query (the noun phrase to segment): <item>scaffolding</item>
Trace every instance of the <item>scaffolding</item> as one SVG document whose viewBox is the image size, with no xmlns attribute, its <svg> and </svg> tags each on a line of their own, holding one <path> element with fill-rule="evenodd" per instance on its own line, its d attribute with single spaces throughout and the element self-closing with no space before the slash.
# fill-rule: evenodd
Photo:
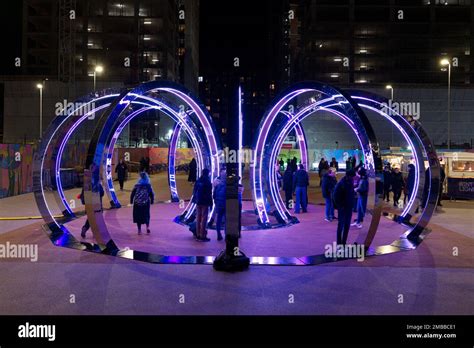
<svg viewBox="0 0 474 348">
<path fill-rule="evenodd" d="M 76 0 L 58 0 L 58 80 L 67 84 L 69 90 L 74 86 L 75 78 L 75 36 L 76 26 L 75 22 L 76 10 Z M 75 15 L 72 17 L 73 10 Z"/>
</svg>

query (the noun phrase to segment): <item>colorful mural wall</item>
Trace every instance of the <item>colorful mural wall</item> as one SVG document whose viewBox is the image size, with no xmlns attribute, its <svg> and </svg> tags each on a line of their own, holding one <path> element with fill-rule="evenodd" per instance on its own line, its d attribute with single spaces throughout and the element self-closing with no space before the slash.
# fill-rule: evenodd
<svg viewBox="0 0 474 348">
<path fill-rule="evenodd" d="M 168 148 L 119 148 L 115 150 L 118 151 L 118 158 L 124 158 L 124 156 L 127 152 L 129 154 L 130 162 L 138 163 L 142 157 L 149 157 L 151 165 L 158 164 L 168 165 Z M 189 163 L 194 156 L 194 150 L 191 148 L 178 148 L 176 154 L 175 161 L 176 166 L 184 165 Z"/>
<path fill-rule="evenodd" d="M 35 149 L 34 145 L 7 144 L 0 144 L 0 198 L 12 196 L 30 192 L 32 191 L 32 186 L 33 154 Z"/>
</svg>

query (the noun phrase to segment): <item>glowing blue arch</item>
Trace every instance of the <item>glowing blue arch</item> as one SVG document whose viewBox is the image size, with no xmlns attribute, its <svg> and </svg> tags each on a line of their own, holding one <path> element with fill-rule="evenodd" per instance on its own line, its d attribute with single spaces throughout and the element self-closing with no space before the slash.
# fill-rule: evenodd
<svg viewBox="0 0 474 348">
<path fill-rule="evenodd" d="M 45 133 L 38 150 L 35 154 L 34 167 L 34 189 L 37 205 L 48 227 L 52 241 L 60 244 L 74 239 L 64 225 L 76 217 L 64 195 L 59 173 L 62 154 L 69 139 L 76 129 L 87 119 L 94 118 L 97 122 L 95 135 L 105 125 L 111 112 L 116 111 L 118 105 L 122 106 L 126 104 L 131 109 L 126 118 L 117 123 L 112 136 L 108 138 L 107 146 L 102 148 L 104 152 L 104 162 L 102 167 L 106 193 L 110 195 L 114 207 L 121 207 L 114 192 L 110 168 L 111 160 L 115 141 L 126 123 L 141 113 L 153 109 L 158 109 L 177 121 L 177 133 L 182 129 L 191 140 L 199 158 L 198 169 L 209 167 L 213 178 L 219 169 L 218 153 L 221 147 L 219 139 L 216 139 L 215 132 L 211 119 L 205 110 L 187 90 L 177 84 L 164 82 L 155 82 L 143 85 L 133 90 L 109 90 L 97 92 L 80 99 L 73 104 L 81 107 L 65 111 L 64 115 L 57 116 Z M 174 95 L 179 105 L 168 104 L 158 98 L 143 94 L 147 91 L 158 91 Z M 63 216 L 55 216 L 45 197 L 47 192 L 53 194 L 58 207 L 62 210 Z M 192 220 L 195 207 L 190 201 L 184 213 L 176 220 L 186 223 Z M 90 205 L 91 193 L 85 189 L 86 212 Z M 170 144 L 170 158 L 176 149 L 176 145 Z M 92 228 L 96 236 L 97 225 L 94 220 Z M 93 209 L 97 212 L 101 209 L 96 205 Z M 187 104 L 188 110 L 180 110 Z"/>
<path fill-rule="evenodd" d="M 380 192 L 376 192 L 376 175 L 382 170 L 378 145 L 375 135 L 365 115 L 357 105 L 347 94 L 333 87 L 316 82 L 303 82 L 290 87 L 279 95 L 266 113 L 260 124 L 258 136 L 255 143 L 252 182 L 255 206 L 259 217 L 259 223 L 266 227 L 272 227 L 270 216 L 274 216 L 280 225 L 297 222 L 296 218 L 291 215 L 282 201 L 275 180 L 275 168 L 273 164 L 287 134 L 306 117 L 318 111 L 327 111 L 339 117 L 347 123 L 357 136 L 364 155 L 369 181 L 370 195 L 368 205 L 368 210 L 371 216 L 369 227 L 367 231 L 361 231 L 360 238 L 361 242 L 369 246 L 377 229 L 381 213 Z M 298 104 L 291 107 L 292 112 L 283 109 L 292 102 Z"/>
<path fill-rule="evenodd" d="M 120 133 L 121 128 L 134 117 L 136 112 L 132 103 L 139 99 L 143 99 L 149 102 L 147 105 L 165 112 L 191 135 L 190 139 L 197 152 L 198 168 L 209 168 L 211 175 L 211 180 L 218 176 L 220 166 L 219 159 L 221 148 L 215 135 L 215 131 L 210 117 L 205 110 L 189 92 L 182 87 L 174 83 L 161 81 L 153 81 L 141 85 L 133 90 L 125 92 L 114 102 L 99 123 L 90 144 L 86 166 L 84 189 L 87 215 L 95 238 L 101 245 L 114 245 L 101 212 L 100 203 L 99 185 L 102 173 L 107 181 L 107 188 L 115 204 L 120 205 L 116 198 L 111 178 L 111 161 L 113 145 Z M 181 217 L 185 222 L 192 218 L 196 205 L 191 201 L 189 207 Z"/>
</svg>

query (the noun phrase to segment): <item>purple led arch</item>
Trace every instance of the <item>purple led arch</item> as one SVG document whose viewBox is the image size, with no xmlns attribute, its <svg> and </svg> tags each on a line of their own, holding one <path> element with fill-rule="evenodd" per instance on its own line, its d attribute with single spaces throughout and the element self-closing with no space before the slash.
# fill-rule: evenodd
<svg viewBox="0 0 474 348">
<path fill-rule="evenodd" d="M 43 147 L 43 144 L 38 152 L 39 158 L 35 163 L 35 176 L 39 178 L 38 183 L 35 187 L 35 198 L 40 211 L 45 210 L 43 218 L 48 222 L 52 223 L 60 229 L 61 225 L 56 220 L 45 197 L 43 177 L 44 167 L 44 163 L 50 148 L 51 143 L 55 136 L 62 130 L 63 126 L 68 124 L 78 111 L 90 104 L 94 105 L 100 101 L 118 96 L 118 94 L 110 94 L 99 97 L 95 97 L 83 103 L 78 107 L 71 111 L 66 116 L 57 116 L 53 121 L 54 128 L 50 128 L 47 133 L 50 133 L 46 136 L 47 142 Z M 74 215 L 64 195 L 59 173 L 60 163 L 65 145 L 69 139 L 72 133 L 80 124 L 92 114 L 104 108 L 101 106 L 94 109 L 72 124 L 73 131 L 68 131 L 65 136 L 61 138 L 54 168 L 57 191 L 59 197 L 58 206 L 63 205 L 67 212 L 72 216 Z M 110 104 L 104 104 L 107 106 Z"/>
<path fill-rule="evenodd" d="M 100 180 L 101 174 L 105 174 L 110 164 L 109 152 L 112 144 L 117 137 L 116 132 L 121 123 L 128 115 L 128 106 L 139 98 L 156 104 L 161 111 L 169 111 L 169 116 L 175 116 L 175 120 L 186 129 L 192 130 L 191 126 L 200 130 L 198 143 L 205 148 L 196 147 L 198 155 L 198 164 L 202 163 L 201 168 L 205 168 L 206 162 L 211 166 L 211 181 L 218 175 L 219 167 L 219 147 L 214 134 L 214 130 L 210 123 L 210 116 L 206 115 L 193 99 L 188 94 L 181 91 L 182 87 L 170 82 L 160 81 L 152 81 L 141 85 L 135 89 L 121 96 L 117 102 L 111 106 L 99 128 L 95 132 L 89 148 L 88 161 L 87 165 L 90 169 L 85 172 L 85 182 L 84 186 L 85 192 L 86 211 L 95 239 L 102 245 L 115 245 L 110 235 L 101 210 L 96 208 L 99 202 L 97 184 Z M 177 112 L 166 103 L 160 102 L 158 98 L 151 98 L 146 94 L 165 92 L 183 102 L 194 111 L 191 115 L 183 112 Z M 195 205 L 193 202 L 184 217 L 189 220 L 195 209 Z M 207 151 L 206 159 L 203 158 L 204 151 Z"/>
<path fill-rule="evenodd" d="M 149 97 L 140 95 L 133 93 L 128 94 L 146 102 L 142 102 L 134 100 L 131 103 L 144 105 L 154 109 L 160 110 L 172 118 L 176 122 L 183 125 L 182 126 L 188 136 L 197 155 L 198 172 L 204 167 L 204 159 L 202 151 L 199 145 L 194 131 L 186 122 L 184 118 L 188 116 L 186 114 L 174 111 L 172 108 L 164 103 Z M 124 126 L 139 114 L 134 112 L 133 115 L 128 115 L 119 125 L 113 135 L 107 147 L 106 159 L 104 165 L 104 171 L 106 174 L 106 192 L 109 197 L 115 206 L 120 207 L 120 202 L 116 196 L 110 171 L 114 145 Z M 185 209 L 186 213 L 184 218 L 189 220 L 195 209 L 195 205 L 191 199 Z M 213 171 L 211 175 L 215 175 Z"/>
<path fill-rule="evenodd" d="M 274 160 L 278 154 L 278 151 L 287 135 L 295 125 L 300 124 L 305 118 L 318 111 L 326 111 L 332 113 L 337 116 L 341 118 L 354 132 L 362 148 L 363 148 L 363 144 L 361 139 L 357 131 L 354 127 L 352 123 L 345 115 L 337 111 L 330 109 L 329 106 L 322 107 L 311 105 L 311 107 L 305 108 L 295 115 L 291 122 L 287 124 L 280 134 L 280 136 L 278 139 L 277 146 L 273 147 L 271 154 L 270 161 Z M 289 215 L 288 211 L 280 196 L 275 180 L 270 180 L 272 199 L 273 199 L 277 208 L 282 216 Z M 270 178 L 274 174 L 274 168 L 271 168 Z"/>
<path fill-rule="evenodd" d="M 107 159 L 106 164 L 106 191 L 110 198 L 116 206 L 120 206 L 120 202 L 119 202 L 114 190 L 112 174 L 110 170 L 111 166 L 111 162 L 115 145 L 115 144 L 123 129 L 133 118 L 137 117 L 140 113 L 155 109 L 159 110 L 169 115 L 174 120 L 177 114 L 178 113 L 172 113 L 171 109 L 167 109 L 166 107 L 153 105 L 149 106 L 144 105 L 151 105 L 149 104 L 135 101 L 134 104 L 143 104 L 144 107 L 138 110 L 133 112 L 126 117 L 120 124 L 116 130 L 108 147 Z M 188 136 L 192 141 L 193 145 L 193 148 L 197 149 L 198 157 L 200 160 L 201 166 L 203 165 L 202 160 L 202 154 L 199 149 L 196 139 L 191 129 L 184 127 L 185 131 Z M 190 206 L 191 202 L 189 202 L 185 210 L 192 213 Z M 147 99 L 147 102 L 152 103 L 152 101 Z M 189 218 L 188 213 L 186 218 Z M 171 116 L 169 112 L 173 114 Z M 191 131 L 191 134 L 187 133 Z"/>
<path fill-rule="evenodd" d="M 299 125 L 302 119 L 318 110 L 330 112 L 343 119 L 354 132 L 362 148 L 369 176 L 370 191 L 374 193 L 369 198 L 368 211 L 372 213 L 368 229 L 363 231 L 359 234 L 359 241 L 369 246 L 377 229 L 381 214 L 381 206 L 375 183 L 376 179 L 375 172 L 380 170 L 380 160 L 375 166 L 374 156 L 376 152 L 378 160 L 378 145 L 371 127 L 362 111 L 356 108 L 356 104 L 347 96 L 333 87 L 315 82 L 304 82 L 291 87 L 277 97 L 276 101 L 264 117 L 261 123 L 255 145 L 253 176 L 254 200 L 260 223 L 270 228 L 269 213 L 273 203 L 275 209 L 274 214 L 280 224 L 295 222 L 295 218 L 291 216 L 282 200 L 274 179 L 275 175 L 275 167 L 271 165 L 275 162 L 280 148 L 289 131 Z M 281 110 L 296 96 L 300 105 L 297 115 Z M 317 94 L 313 96 L 305 96 L 302 100 L 301 95 L 307 92 L 311 92 Z M 304 137 L 299 137 L 300 147 L 305 148 Z M 309 107 L 304 101 L 311 103 Z M 315 98 L 320 100 L 316 103 Z"/>
<path fill-rule="evenodd" d="M 171 201 L 174 202 L 179 202 L 179 197 L 177 188 L 176 177 L 176 153 L 177 145 L 181 132 L 181 126 L 178 122 L 174 127 L 168 150 L 168 181 L 170 189 Z"/>
</svg>

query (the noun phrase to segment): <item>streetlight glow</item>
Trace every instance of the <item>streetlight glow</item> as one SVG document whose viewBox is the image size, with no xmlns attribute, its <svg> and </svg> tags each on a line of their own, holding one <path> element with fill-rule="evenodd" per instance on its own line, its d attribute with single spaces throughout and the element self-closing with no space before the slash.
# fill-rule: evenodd
<svg viewBox="0 0 474 348">
<path fill-rule="evenodd" d="M 99 65 L 97 65 L 94 69 L 93 76 L 94 92 L 96 89 L 96 77 L 97 73 L 102 73 L 104 70 L 103 66 Z"/>
<path fill-rule="evenodd" d="M 386 85 L 385 88 L 388 89 L 393 89 L 392 85 Z"/>
<path fill-rule="evenodd" d="M 450 61 L 447 59 L 442 59 L 440 62 L 441 65 L 444 66 L 450 65 Z"/>
<path fill-rule="evenodd" d="M 451 147 L 451 63 L 449 59 L 445 58 L 440 61 L 441 66 L 447 66 L 448 78 L 448 85 L 447 106 L 448 122 L 447 133 L 448 151 Z"/>
<path fill-rule="evenodd" d="M 39 89 L 42 89 L 43 88 L 43 84 L 38 84 L 35 86 Z"/>
</svg>

